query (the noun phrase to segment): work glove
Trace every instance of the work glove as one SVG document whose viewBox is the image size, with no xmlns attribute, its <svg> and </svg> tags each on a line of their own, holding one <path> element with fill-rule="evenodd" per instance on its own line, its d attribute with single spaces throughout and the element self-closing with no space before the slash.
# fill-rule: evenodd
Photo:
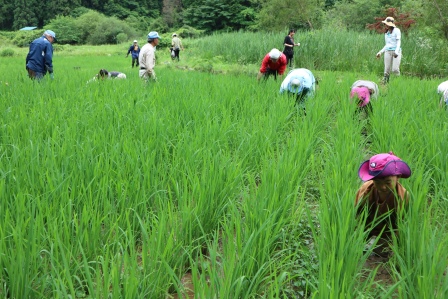
<svg viewBox="0 0 448 299">
<path fill-rule="evenodd" d="M 50 78 L 53 79 L 54 79 L 54 73 L 50 73 Z"/>
</svg>

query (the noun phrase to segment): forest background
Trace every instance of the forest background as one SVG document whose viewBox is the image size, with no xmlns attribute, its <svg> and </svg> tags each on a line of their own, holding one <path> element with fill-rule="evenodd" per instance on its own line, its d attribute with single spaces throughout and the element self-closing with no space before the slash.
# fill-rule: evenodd
<svg viewBox="0 0 448 299">
<path fill-rule="evenodd" d="M 381 19 L 388 14 L 395 16 L 402 31 L 418 31 L 424 38 L 448 40 L 448 1 L 444 0 L 156 0 L 144 0 L 138 1 L 128 0 L 0 0 L 0 31 L 16 31 L 25 26 L 35 26 L 39 28 L 50 28 L 57 32 L 61 44 L 105 44 L 120 43 L 143 35 L 153 30 L 163 33 L 176 30 L 183 33 L 183 37 L 190 37 L 222 31 L 246 30 L 251 31 L 276 31 L 291 28 L 298 30 L 312 30 L 330 28 L 338 30 L 349 30 L 362 31 L 367 29 L 378 30 Z M 20 46 L 25 46 L 19 37 L 13 42 Z"/>
</svg>

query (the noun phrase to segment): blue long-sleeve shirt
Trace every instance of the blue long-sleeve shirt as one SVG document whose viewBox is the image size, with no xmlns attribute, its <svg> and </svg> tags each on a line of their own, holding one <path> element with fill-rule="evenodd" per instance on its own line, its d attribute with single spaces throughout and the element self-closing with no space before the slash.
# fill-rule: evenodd
<svg viewBox="0 0 448 299">
<path fill-rule="evenodd" d="M 127 56 L 130 52 L 133 58 L 137 58 L 138 59 L 140 51 L 140 47 L 137 45 L 131 45 L 127 53 Z"/>
<path fill-rule="evenodd" d="M 46 72 L 53 73 L 53 67 L 52 63 L 53 49 L 51 42 L 47 40 L 43 35 L 42 37 L 35 39 L 30 45 L 29 52 L 26 58 L 26 67 L 38 73 L 46 74 Z"/>
</svg>

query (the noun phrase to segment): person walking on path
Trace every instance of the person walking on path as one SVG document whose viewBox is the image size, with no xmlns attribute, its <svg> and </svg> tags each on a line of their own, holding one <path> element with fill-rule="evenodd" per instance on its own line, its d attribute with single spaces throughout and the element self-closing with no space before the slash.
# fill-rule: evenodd
<svg viewBox="0 0 448 299">
<path fill-rule="evenodd" d="M 26 58 L 26 69 L 30 78 L 40 80 L 45 76 L 47 72 L 50 74 L 50 78 L 54 79 L 52 59 L 53 55 L 53 48 L 52 44 L 56 41 L 56 34 L 51 30 L 46 30 L 41 37 L 37 38 L 32 42 L 29 47 L 29 52 Z"/>
<path fill-rule="evenodd" d="M 365 111 L 367 116 L 373 112 L 372 106 L 370 102 L 371 98 L 377 99 L 379 92 L 378 85 L 372 81 L 364 80 L 358 80 L 351 85 L 350 95 L 350 99 L 357 98 L 357 107 L 356 111 L 359 113 Z"/>
<path fill-rule="evenodd" d="M 391 152 L 374 155 L 368 160 L 363 162 L 358 171 L 359 178 L 364 182 L 358 190 L 355 199 L 355 206 L 358 218 L 365 212 L 366 227 L 369 231 L 368 238 L 378 238 L 378 251 L 373 251 L 380 255 L 390 255 L 389 244 L 392 238 L 392 234 L 397 234 L 399 214 L 400 216 L 400 210 L 405 208 L 408 204 L 410 195 L 407 191 L 399 182 L 399 178 L 409 178 L 411 175 L 411 170 L 407 163 L 402 160 Z"/>
<path fill-rule="evenodd" d="M 173 59 L 177 59 L 179 62 L 179 56 L 180 50 L 184 50 L 182 43 L 182 42 L 179 37 L 178 37 L 176 33 L 173 33 L 172 36 L 172 41 L 171 45 L 175 55 Z"/>
<path fill-rule="evenodd" d="M 392 72 L 398 76 L 400 75 L 400 65 L 402 56 L 401 45 L 401 33 L 400 29 L 396 27 L 394 17 L 387 17 L 383 22 L 387 28 L 385 34 L 385 45 L 376 55 L 377 58 L 380 58 L 382 53 L 384 53 L 384 74 L 383 83 L 386 84 L 389 82 L 390 73 Z"/>
<path fill-rule="evenodd" d="M 283 52 L 285 55 L 287 59 L 287 64 L 289 64 L 289 67 L 292 68 L 293 66 L 294 46 L 300 46 L 300 43 L 294 43 L 294 40 L 295 30 L 290 28 L 289 33 L 285 38 L 284 41 L 284 48 Z"/>
<path fill-rule="evenodd" d="M 139 58 L 140 48 L 138 45 L 138 41 L 134 39 L 133 43 L 128 50 L 126 57 L 127 58 L 129 54 L 131 54 L 132 60 L 132 68 L 134 68 L 134 64 L 137 68 L 139 66 L 139 62 L 138 60 Z"/>
<path fill-rule="evenodd" d="M 140 67 L 139 74 L 140 78 L 147 80 L 149 79 L 156 80 L 156 75 L 154 69 L 156 60 L 155 55 L 156 47 L 159 43 L 160 37 L 157 32 L 153 31 L 148 34 L 148 43 L 143 46 L 140 52 L 139 57 L 139 63 Z"/>
<path fill-rule="evenodd" d="M 274 48 L 267 54 L 266 54 L 262 61 L 261 67 L 257 76 L 257 80 L 259 80 L 263 77 L 266 81 L 270 75 L 273 75 L 275 81 L 277 78 L 277 74 L 281 80 L 286 69 L 287 59 L 285 55 L 279 50 Z"/>
</svg>

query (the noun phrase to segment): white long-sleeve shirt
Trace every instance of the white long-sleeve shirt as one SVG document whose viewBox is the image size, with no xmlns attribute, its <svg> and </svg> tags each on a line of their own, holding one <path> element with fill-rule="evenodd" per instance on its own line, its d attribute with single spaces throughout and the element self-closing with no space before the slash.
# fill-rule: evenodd
<svg viewBox="0 0 448 299">
<path fill-rule="evenodd" d="M 400 29 L 395 27 L 392 32 L 389 32 L 389 31 L 385 33 L 385 46 L 381 49 L 379 53 L 383 53 L 386 51 L 395 51 L 395 55 L 396 53 L 397 55 L 401 53 L 401 33 Z"/>
</svg>

